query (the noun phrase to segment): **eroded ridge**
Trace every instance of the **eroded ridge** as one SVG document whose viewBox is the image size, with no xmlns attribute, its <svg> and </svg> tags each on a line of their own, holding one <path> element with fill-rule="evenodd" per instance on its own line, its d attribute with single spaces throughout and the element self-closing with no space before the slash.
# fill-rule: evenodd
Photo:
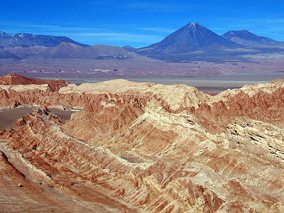
<svg viewBox="0 0 284 213">
<path fill-rule="evenodd" d="M 13 209 L 20 212 L 24 204 L 31 207 L 31 211 L 51 211 L 64 210 L 68 212 L 83 210 L 87 212 L 265 212 L 284 212 L 284 111 L 284 87 L 283 81 L 244 87 L 239 90 L 229 90 L 214 96 L 203 93 L 192 87 L 181 85 L 173 85 L 169 86 L 149 83 L 136 83 L 123 80 L 117 80 L 95 84 L 69 85 L 62 87 L 58 91 L 42 90 L 35 87 L 21 90 L 1 89 L 0 107 L 11 108 L 21 106 L 35 106 L 40 107 L 16 121 L 17 127 L 12 130 L 1 130 L 1 163 L 4 173 L 0 178 L 0 183 L 6 184 L 1 193 L 1 201 L 8 212 Z M 52 106 L 67 109 L 79 109 L 69 119 L 63 122 L 60 116 L 51 113 L 47 108 Z M 8 193 L 7 198 L 2 195 L 12 188 L 16 188 L 19 195 Z M 19 198 L 23 198 L 20 205 L 12 207 Z"/>
</svg>

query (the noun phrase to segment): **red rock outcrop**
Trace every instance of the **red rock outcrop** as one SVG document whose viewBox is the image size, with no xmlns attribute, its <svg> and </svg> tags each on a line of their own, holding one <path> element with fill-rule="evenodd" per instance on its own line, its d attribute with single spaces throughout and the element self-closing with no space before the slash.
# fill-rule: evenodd
<svg viewBox="0 0 284 213">
<path fill-rule="evenodd" d="M 78 86 L 70 85 L 63 87 L 57 92 L 37 88 L 21 90 L 13 88 L 1 91 L 0 107 L 10 107 L 16 103 L 29 106 L 36 105 L 41 107 L 56 106 L 82 109 L 72 115 L 70 120 L 63 123 L 59 117 L 54 115 L 47 110 L 37 110 L 17 120 L 18 128 L 7 133 L 0 143 L 1 156 L 0 163 L 5 173 L 0 178 L 0 183 L 9 184 L 4 189 L 8 196 L 0 201 L 5 200 L 4 210 L 21 212 L 22 204 L 13 210 L 13 201 L 8 202 L 13 196 L 16 203 L 21 198 L 25 198 L 21 201 L 32 210 L 41 207 L 43 211 L 128 212 L 284 212 L 284 129 L 284 91 L 283 82 L 276 82 L 229 91 L 213 96 L 202 93 L 194 88 L 183 86 L 167 86 L 151 84 L 142 84 L 124 81 L 112 81 L 98 84 L 90 84 Z M 9 192 L 13 185 L 17 186 L 17 195 Z"/>
<path fill-rule="evenodd" d="M 9 73 L 8 75 L 0 77 L 0 85 L 28 85 L 33 84 L 38 85 L 43 84 L 47 84 L 52 91 L 57 91 L 62 87 L 66 86 L 68 84 L 63 80 L 43 80 L 39 79 L 29 78 L 19 75 L 15 73 Z"/>
<path fill-rule="evenodd" d="M 239 93 L 225 100 L 221 100 L 210 104 L 206 103 L 201 104 L 198 108 L 193 110 L 193 114 L 196 116 L 203 126 L 212 131 L 221 131 L 225 129 L 227 125 L 233 121 L 237 117 L 245 116 L 246 117 L 271 123 L 278 125 L 284 125 L 284 87 L 276 90 L 269 94 L 261 91 L 251 96 L 242 92 Z"/>
</svg>

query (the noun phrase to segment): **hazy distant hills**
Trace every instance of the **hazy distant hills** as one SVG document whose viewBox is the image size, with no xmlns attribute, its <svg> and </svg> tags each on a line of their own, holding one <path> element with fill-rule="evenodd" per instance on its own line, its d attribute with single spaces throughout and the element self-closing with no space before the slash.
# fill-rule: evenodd
<svg viewBox="0 0 284 213">
<path fill-rule="evenodd" d="M 4 49 L 12 54 L 21 58 L 44 58 L 75 59 L 119 59 L 121 60 L 129 58 L 134 54 L 128 51 L 123 48 L 119 47 L 103 45 L 89 46 L 83 46 L 71 43 L 64 42 L 54 47 L 35 46 L 25 47 L 20 46 L 8 47 Z"/>
<path fill-rule="evenodd" d="M 26 47 L 37 46 L 54 47 L 64 42 L 78 45 L 83 46 L 83 44 L 81 44 L 67 37 L 61 36 L 38 35 L 35 35 L 27 33 L 18 33 L 14 35 L 11 35 L 4 32 L 0 32 L 0 46 L 3 47 L 8 47 L 21 46 Z"/>
<path fill-rule="evenodd" d="M 0 48 L 0 59 L 20 59 L 20 57 L 11 53 L 11 52 Z"/>
<path fill-rule="evenodd" d="M 94 46 L 82 44 L 67 37 L 62 36 L 34 35 L 26 33 L 19 33 L 12 35 L 0 31 L 0 58 L 25 59 L 45 58 L 68 59 L 115 59 L 124 60 L 135 57 L 137 58 L 140 55 L 157 59 L 175 62 L 202 61 L 228 61 L 237 60 L 239 61 L 246 60 L 246 54 L 273 53 L 284 53 L 284 47 L 283 43 L 272 39 L 256 35 L 245 30 L 239 31 L 229 31 L 221 36 L 201 25 L 197 23 L 192 22 L 174 32 L 158 43 L 145 47 L 136 49 L 128 46 L 124 47 L 120 47 L 104 45 L 96 45 Z"/>
<path fill-rule="evenodd" d="M 79 43 L 67 37 L 59 36 L 39 35 L 35 35 L 24 33 L 18 33 L 14 35 L 11 35 L 4 32 L 0 32 L 0 58 L 11 58 L 15 59 L 36 58 L 57 58 L 64 59 L 68 58 L 85 59 L 126 59 L 132 57 L 133 53 L 130 52 L 123 48 L 119 47 L 105 45 L 101 45 L 91 46 Z"/>
<path fill-rule="evenodd" d="M 223 34 L 222 37 L 226 39 L 241 45 L 248 46 L 256 46 L 261 45 L 259 46 L 267 45 L 265 46 L 274 45 L 280 45 L 281 43 L 281 42 L 273 40 L 273 39 L 261 36 L 256 35 L 246 30 L 242 30 L 240 31 L 229 31 Z"/>
</svg>

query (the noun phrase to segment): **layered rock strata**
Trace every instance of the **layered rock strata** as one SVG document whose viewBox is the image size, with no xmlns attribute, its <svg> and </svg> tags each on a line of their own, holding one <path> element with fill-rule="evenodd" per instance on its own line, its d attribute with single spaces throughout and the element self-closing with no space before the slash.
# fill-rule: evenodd
<svg viewBox="0 0 284 213">
<path fill-rule="evenodd" d="M 136 83 L 123 80 L 116 80 L 95 84 L 69 85 L 62 87 L 57 91 L 40 88 L 46 85 L 16 85 L 20 89 L 0 87 L 0 107 L 12 109 L 17 105 L 34 106 L 41 108 L 17 120 L 18 127 L 13 130 L 0 130 L 1 167 L 3 172 L 0 182 L 4 188 L 0 190 L 1 204 L 8 211 L 21 212 L 24 204 L 34 212 L 55 211 L 63 210 L 67 212 L 83 211 L 88 212 L 284 212 L 284 82 L 280 81 L 245 87 L 238 90 L 229 90 L 214 96 L 203 93 L 192 87 L 181 85 L 163 85 L 148 83 Z M 45 108 L 52 106 L 81 109 L 72 115 L 70 120 L 64 122 Z M 10 193 L 10 189 L 16 189 L 17 194 Z M 19 206 L 12 206 L 20 200 Z"/>
</svg>

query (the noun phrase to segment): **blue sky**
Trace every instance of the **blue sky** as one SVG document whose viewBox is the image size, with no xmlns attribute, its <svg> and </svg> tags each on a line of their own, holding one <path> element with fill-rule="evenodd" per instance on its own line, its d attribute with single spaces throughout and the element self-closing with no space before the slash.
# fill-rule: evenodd
<svg viewBox="0 0 284 213">
<path fill-rule="evenodd" d="M 139 47 L 157 42 L 173 31 L 192 21 L 197 22 L 211 29 L 217 33 L 221 34 L 229 30 L 233 30 L 246 29 L 258 34 L 266 36 L 279 40 L 284 41 L 284 0 L 192 0 L 166 0 L 162 1 L 146 0 L 88 0 L 3 0 L 0 5 L 0 31 L 4 31 L 10 33 L 25 32 L 40 34 L 65 35 L 83 43 L 92 44 L 107 44 L 123 46 L 128 45 Z"/>
</svg>

